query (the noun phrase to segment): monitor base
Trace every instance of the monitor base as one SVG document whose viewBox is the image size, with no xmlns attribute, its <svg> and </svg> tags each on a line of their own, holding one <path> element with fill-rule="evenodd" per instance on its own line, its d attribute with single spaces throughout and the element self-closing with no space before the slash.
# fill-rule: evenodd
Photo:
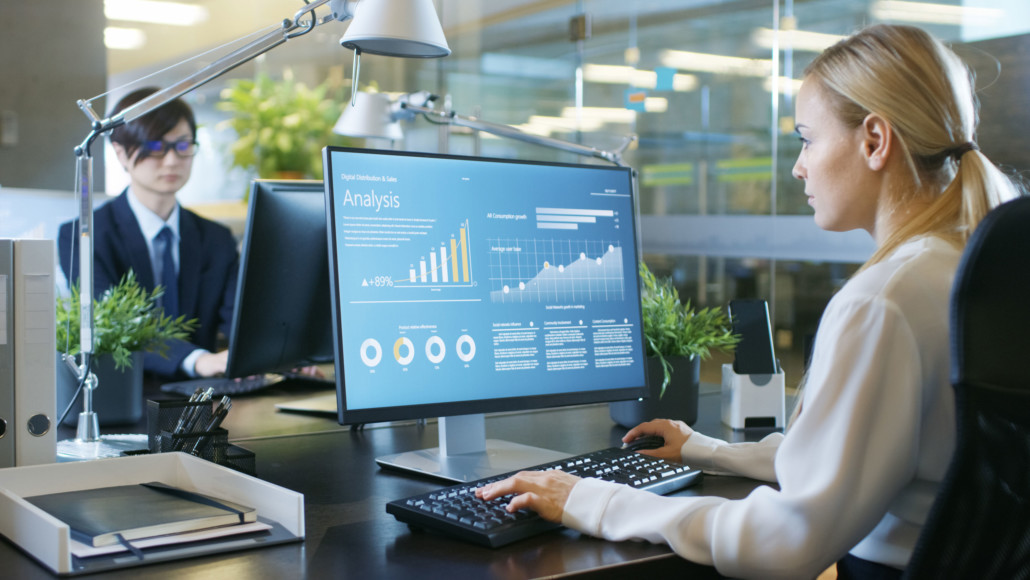
<svg viewBox="0 0 1030 580">
<path fill-rule="evenodd" d="M 384 456 L 376 458 L 376 462 L 383 468 L 400 470 L 458 483 L 478 480 L 566 458 L 572 455 L 566 453 L 524 445 L 503 440 L 487 439 L 485 451 L 455 454 L 441 455 L 439 447 Z"/>
</svg>

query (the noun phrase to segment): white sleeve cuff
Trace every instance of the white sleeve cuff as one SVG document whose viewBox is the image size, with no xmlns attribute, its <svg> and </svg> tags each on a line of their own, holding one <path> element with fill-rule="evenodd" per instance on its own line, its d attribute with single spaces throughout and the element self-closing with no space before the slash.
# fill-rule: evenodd
<svg viewBox="0 0 1030 580">
<path fill-rule="evenodd" d="M 195 367 L 196 363 L 200 356 L 205 354 L 209 354 L 209 351 L 202 349 L 196 349 L 189 354 L 183 361 L 180 368 L 191 378 L 197 378 Z"/>
<path fill-rule="evenodd" d="M 732 472 L 720 469 L 716 466 L 715 453 L 718 448 L 729 444 L 724 441 L 694 431 L 684 443 L 680 451 L 683 462 L 693 467 L 702 469 L 706 473 L 716 475 L 736 475 Z"/>
<path fill-rule="evenodd" d="M 593 536 L 601 537 L 601 523 L 605 509 L 611 498 L 621 485 L 592 478 L 585 478 L 578 482 L 573 488 L 565 504 L 562 519 L 562 524 L 568 527 Z"/>
</svg>

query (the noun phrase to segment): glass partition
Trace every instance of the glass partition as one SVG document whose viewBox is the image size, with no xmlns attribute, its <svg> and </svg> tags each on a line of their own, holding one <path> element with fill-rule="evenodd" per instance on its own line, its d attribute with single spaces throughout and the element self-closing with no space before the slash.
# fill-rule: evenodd
<svg viewBox="0 0 1030 580">
<path fill-rule="evenodd" d="M 1030 4 L 1020 0 L 676 0 L 627 2 L 623 0 L 435 0 L 453 54 L 445 59 L 411 60 L 363 56 L 359 87 L 397 95 L 425 89 L 440 96 L 436 107 L 603 149 L 615 149 L 628 134 L 638 138 L 624 160 L 638 171 L 645 257 L 657 274 L 673 276 L 683 296 L 699 306 L 723 306 L 736 296 L 769 300 L 777 346 L 791 385 L 802 375 L 806 349 L 825 303 L 873 250 L 866 233 L 827 234 L 814 226 L 799 183 L 790 174 L 800 146 L 793 132 L 794 97 L 805 67 L 821 49 L 868 23 L 893 22 L 919 25 L 951 44 L 973 65 L 980 89 L 982 126 L 978 138 L 982 150 L 1014 174 L 1029 170 L 1030 111 L 1021 101 L 1030 71 Z M 285 73 L 312 86 L 336 78 L 337 98 L 346 100 L 351 81 L 351 53 L 337 46 L 346 25 L 328 24 L 310 38 L 296 39 L 232 74 L 246 79 L 262 72 L 281 78 Z M 402 141 L 354 143 L 369 147 L 555 161 L 586 162 L 575 155 L 453 127 L 440 127 L 421 118 L 405 123 Z M 190 96 L 215 147 L 201 149 L 211 159 L 199 160 L 193 181 L 198 196 L 223 197 L 228 190 L 223 147 L 237 137 L 220 128 L 225 116 L 215 108 L 226 78 Z M 207 2 L 213 18 L 233 11 L 258 27 L 289 15 L 290 3 L 268 0 L 224 0 Z M 163 65 L 162 61 L 142 64 L 111 50 L 112 87 Z M 186 55 L 143 48 L 168 61 L 180 60 L 204 45 L 216 46 L 230 38 L 184 38 L 180 28 L 169 36 Z M 718 363 L 701 365 L 704 379 L 718 381 Z M 236 26 L 222 34 L 231 38 L 242 33 Z"/>
</svg>

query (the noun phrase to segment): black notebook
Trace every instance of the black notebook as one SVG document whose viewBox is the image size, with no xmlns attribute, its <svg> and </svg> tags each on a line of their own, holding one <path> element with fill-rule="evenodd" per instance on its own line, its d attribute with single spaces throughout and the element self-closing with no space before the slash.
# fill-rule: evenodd
<svg viewBox="0 0 1030 580">
<path fill-rule="evenodd" d="M 100 546 L 126 542 L 137 539 L 256 521 L 256 509 L 223 500 L 154 482 L 141 484 L 100 488 L 26 497 L 28 501 L 69 525 L 72 538 L 87 545 Z"/>
</svg>

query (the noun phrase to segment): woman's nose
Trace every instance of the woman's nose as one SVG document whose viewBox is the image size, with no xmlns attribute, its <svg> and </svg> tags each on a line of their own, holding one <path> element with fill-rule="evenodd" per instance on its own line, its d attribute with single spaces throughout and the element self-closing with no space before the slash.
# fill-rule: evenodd
<svg viewBox="0 0 1030 580">
<path fill-rule="evenodd" d="M 805 178 L 804 170 L 799 157 L 792 169 L 792 176 L 800 180 L 804 180 Z"/>
</svg>

